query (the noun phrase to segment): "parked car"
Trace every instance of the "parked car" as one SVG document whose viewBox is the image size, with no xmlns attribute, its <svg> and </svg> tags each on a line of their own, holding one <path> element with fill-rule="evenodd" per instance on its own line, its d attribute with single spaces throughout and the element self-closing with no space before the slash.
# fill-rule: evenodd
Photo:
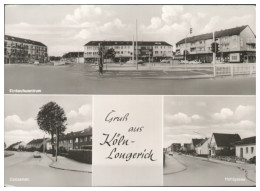
<svg viewBox="0 0 260 191">
<path fill-rule="evenodd" d="M 173 152 L 169 152 L 169 155 L 172 156 L 173 156 Z"/>
<path fill-rule="evenodd" d="M 202 63 L 196 60 L 192 60 L 194 61 L 189 61 L 189 64 L 200 64 Z"/>
<path fill-rule="evenodd" d="M 35 159 L 36 158 L 41 158 L 41 156 L 39 152 L 38 151 L 34 151 L 33 155 Z"/>
<path fill-rule="evenodd" d="M 162 63 L 170 63 L 170 60 L 162 59 L 164 60 L 159 61 Z"/>
</svg>

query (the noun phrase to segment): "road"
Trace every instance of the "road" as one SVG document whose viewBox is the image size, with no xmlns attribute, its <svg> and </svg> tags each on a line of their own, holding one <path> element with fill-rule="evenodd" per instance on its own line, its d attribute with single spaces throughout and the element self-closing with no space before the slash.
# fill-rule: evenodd
<svg viewBox="0 0 260 191">
<path fill-rule="evenodd" d="M 88 173 L 77 172 L 64 170 L 60 170 L 49 167 L 51 160 L 47 157 L 43 153 L 41 158 L 34 158 L 32 152 L 15 152 L 15 154 L 9 157 L 5 157 L 4 162 L 5 185 L 10 186 L 28 187 L 32 186 L 36 187 L 44 186 L 53 187 L 57 186 L 61 187 L 78 186 L 91 186 L 92 178 L 92 174 Z"/>
<path fill-rule="evenodd" d="M 173 173 L 171 174 L 164 175 L 164 186 L 253 186 L 256 184 L 245 178 L 245 172 L 241 170 L 236 167 L 223 164 L 210 162 L 199 159 L 192 157 L 181 155 L 174 154 L 173 156 L 167 156 L 166 164 L 171 162 L 171 160 L 176 161 L 181 165 L 184 167 L 178 170 L 172 169 Z M 232 179 L 235 180 L 243 180 L 241 181 L 229 181 Z M 169 164 L 168 168 L 172 168 Z M 231 178 L 230 180 L 224 178 Z M 173 165 L 174 168 L 177 165 Z"/>
<path fill-rule="evenodd" d="M 78 65 L 60 66 L 56 67 L 52 66 L 16 65 L 5 65 L 5 94 L 11 94 L 10 89 L 27 90 L 35 89 L 36 90 L 41 90 L 41 94 L 88 94 L 131 95 L 255 95 L 256 91 L 256 78 L 245 76 L 211 79 L 213 78 L 193 79 L 167 79 L 167 77 L 174 77 L 191 75 L 193 76 L 208 75 L 208 71 L 176 71 L 165 72 L 161 71 L 134 71 L 130 72 L 126 71 L 105 71 L 104 76 L 100 77 L 97 71 L 95 71 L 85 64 L 86 65 Z M 160 79 L 160 77 L 166 77 L 166 79 Z M 146 77 L 144 79 L 139 77 Z"/>
</svg>

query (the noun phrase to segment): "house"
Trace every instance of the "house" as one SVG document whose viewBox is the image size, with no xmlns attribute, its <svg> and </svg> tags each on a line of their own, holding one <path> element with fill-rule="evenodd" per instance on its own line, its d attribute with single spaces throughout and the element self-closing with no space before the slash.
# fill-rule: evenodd
<svg viewBox="0 0 260 191">
<path fill-rule="evenodd" d="M 178 152 L 181 148 L 181 143 L 172 143 L 170 147 L 171 147 L 171 152 Z"/>
<path fill-rule="evenodd" d="M 68 133 L 61 136 L 59 142 L 59 148 L 62 148 L 67 151 L 74 149 L 92 149 L 92 127 L 89 127 L 81 131 L 73 132 Z"/>
<path fill-rule="evenodd" d="M 184 143 L 182 149 L 181 150 L 185 152 L 188 152 L 192 150 L 192 148 L 191 143 Z"/>
<path fill-rule="evenodd" d="M 12 144 L 6 149 L 9 150 L 14 150 L 15 151 L 24 150 L 26 146 L 26 143 L 22 141 L 18 141 L 20 142 L 17 142 L 13 144 Z"/>
<path fill-rule="evenodd" d="M 66 60 L 67 62 L 80 63 L 84 63 L 84 52 L 69 52 L 65 54 L 64 54 L 62 58 Z"/>
<path fill-rule="evenodd" d="M 212 156 L 230 156 L 235 155 L 235 143 L 242 140 L 238 134 L 229 134 L 217 133 L 213 133 L 209 144 L 209 155 Z"/>
<path fill-rule="evenodd" d="M 202 139 L 192 139 L 191 148 L 191 150 L 195 150 L 195 147 L 202 141 L 204 140 Z"/>
<path fill-rule="evenodd" d="M 195 150 L 198 155 L 208 155 L 209 153 L 209 138 L 204 138 L 206 139 L 203 139 L 200 143 L 195 146 Z"/>
<path fill-rule="evenodd" d="M 237 142 L 235 146 L 236 150 L 236 157 L 243 159 L 249 160 L 250 159 L 255 156 L 256 156 L 256 136 L 251 137 L 245 138 L 240 141 Z"/>
<path fill-rule="evenodd" d="M 48 138 L 41 138 L 39 139 L 34 139 L 28 143 L 27 142 L 26 149 L 29 150 L 33 150 L 44 151 L 46 148 L 48 142 L 48 148 L 50 144 L 50 139 Z"/>
</svg>

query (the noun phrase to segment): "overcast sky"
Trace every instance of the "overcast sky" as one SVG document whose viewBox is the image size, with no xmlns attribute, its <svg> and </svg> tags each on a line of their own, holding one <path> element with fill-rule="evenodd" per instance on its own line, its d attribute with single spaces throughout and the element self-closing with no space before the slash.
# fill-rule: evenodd
<svg viewBox="0 0 260 191">
<path fill-rule="evenodd" d="M 37 96 L 31 96 L 21 95 L 17 96 L 7 95 L 5 98 L 5 141 L 7 145 L 20 141 L 23 141 L 27 143 L 33 139 L 42 138 L 45 134 L 45 137 L 51 137 L 40 130 L 37 124 L 36 118 L 40 107 L 47 103 L 51 101 L 55 102 L 63 108 L 68 119 L 67 122 L 67 128 L 65 133 L 73 131 L 78 131 L 87 128 L 91 125 L 92 121 L 92 105 L 91 96 L 43 96 L 45 95 Z"/>
<path fill-rule="evenodd" d="M 249 5 L 225 5 L 227 6 L 213 5 L 121 5 L 5 5 L 5 33 L 7 34 L 39 41 L 47 45 L 49 49 L 49 55 L 62 55 L 69 51 L 76 51 L 83 50 L 83 45 L 92 40 L 132 40 L 135 30 L 135 20 L 138 19 L 138 40 L 151 40 L 166 41 L 174 45 L 178 41 L 185 37 L 191 26 L 193 29 L 193 35 L 244 25 L 249 25 L 255 33 L 256 29 L 255 6 Z"/>
<path fill-rule="evenodd" d="M 165 96 L 164 101 L 164 147 L 168 146 L 172 143 L 191 143 L 191 138 L 200 138 L 211 137 L 212 133 L 238 133 L 243 138 L 255 136 L 256 131 L 255 100 L 255 96 L 239 96 L 233 97 L 219 96 Z"/>
</svg>

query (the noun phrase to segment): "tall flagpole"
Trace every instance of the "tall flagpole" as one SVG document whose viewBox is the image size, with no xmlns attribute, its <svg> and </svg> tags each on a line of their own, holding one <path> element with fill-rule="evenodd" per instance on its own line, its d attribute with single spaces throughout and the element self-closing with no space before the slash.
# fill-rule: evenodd
<svg viewBox="0 0 260 191">
<path fill-rule="evenodd" d="M 136 68 L 138 71 L 138 43 L 137 45 L 138 41 L 137 28 L 137 18 L 136 20 Z"/>
</svg>

